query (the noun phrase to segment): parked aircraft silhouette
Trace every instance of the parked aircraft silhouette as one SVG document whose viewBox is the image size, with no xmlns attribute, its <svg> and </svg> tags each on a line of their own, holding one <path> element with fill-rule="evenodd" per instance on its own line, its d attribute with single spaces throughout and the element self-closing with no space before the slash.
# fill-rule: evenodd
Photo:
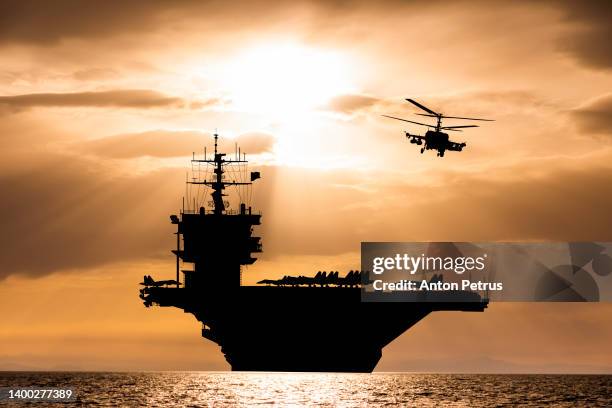
<svg viewBox="0 0 612 408">
<path fill-rule="evenodd" d="M 351 270 L 345 277 L 339 277 L 339 271 L 330 271 L 329 273 L 320 271 L 313 277 L 300 276 L 296 277 L 288 276 L 287 275 L 282 278 L 277 280 L 265 279 L 256 283 L 260 284 L 272 285 L 281 287 L 288 286 L 295 287 L 304 285 L 310 287 L 317 285 L 322 287 L 326 287 L 331 285 L 341 287 L 354 287 L 359 286 L 367 275 L 362 271 L 355 271 Z"/>
<path fill-rule="evenodd" d="M 489 121 L 494 121 L 489 119 L 447 116 L 436 112 L 428 108 L 412 99 L 407 98 L 406 100 L 426 112 L 428 114 L 416 113 L 416 115 L 429 117 L 433 117 L 437 119 L 437 123 L 433 125 L 423 123 L 387 115 L 382 116 L 423 126 L 430 128 L 424 135 L 416 135 L 405 132 L 407 138 L 410 138 L 410 143 L 420 145 L 425 145 L 420 149 L 421 155 L 426 150 L 437 150 L 437 157 L 443 157 L 446 150 L 455 151 L 462 151 L 466 145 L 465 141 L 460 143 L 449 140 L 449 135 L 441 130 L 456 131 L 462 131 L 461 129 L 466 128 L 479 127 L 475 125 L 442 126 L 442 118 L 448 118 L 466 120 Z"/>
<path fill-rule="evenodd" d="M 156 281 L 149 275 L 145 275 L 143 278 L 143 282 L 140 283 L 140 285 L 151 287 L 149 286 L 155 287 L 171 285 L 182 285 L 175 280 L 166 280 Z"/>
</svg>

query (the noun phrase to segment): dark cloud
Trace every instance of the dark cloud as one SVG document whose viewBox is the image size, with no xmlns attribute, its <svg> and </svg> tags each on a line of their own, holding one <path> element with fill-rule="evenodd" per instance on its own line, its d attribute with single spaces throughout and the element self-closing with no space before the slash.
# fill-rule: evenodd
<svg viewBox="0 0 612 408">
<path fill-rule="evenodd" d="M 55 0 L 52 5 L 43 0 L 5 0 L 0 6 L 0 43 L 14 43 L 48 45 L 75 38 L 85 40 L 116 37 L 125 34 L 133 36 L 169 31 L 176 32 L 178 27 L 197 28 L 199 32 L 246 30 L 256 27 L 273 27 L 283 23 L 293 24 L 291 30 L 303 31 L 308 38 L 319 38 L 320 34 L 346 36 L 364 41 L 371 35 L 370 25 L 403 14 L 408 17 L 421 15 L 430 20 L 430 12 L 443 18 L 447 15 L 455 15 L 459 9 L 467 11 L 477 24 L 468 29 L 477 36 L 491 35 L 489 21 L 495 21 L 498 26 L 508 21 L 507 7 L 491 8 L 488 1 L 468 1 L 413 2 L 389 1 L 373 3 L 357 1 L 327 2 L 320 1 L 274 2 L 263 1 L 240 2 L 238 6 L 220 1 L 203 2 L 192 0 L 170 2 L 158 0 L 125 2 L 94 0 L 85 3 L 73 0 Z M 583 2 L 575 0 L 549 0 L 548 3 L 531 2 L 520 6 L 520 13 L 540 12 L 546 5 L 560 12 L 567 26 L 559 40 L 559 47 L 590 67 L 612 68 L 612 24 L 612 4 L 606 0 Z M 445 40 L 446 45 L 455 42 Z M 351 21 L 360 22 L 354 26 Z"/>
<path fill-rule="evenodd" d="M 161 1 L 146 2 L 142 1 L 129 2 L 111 1 L 93 1 L 86 4 L 78 1 L 68 0 L 59 0 L 50 4 L 45 1 L 28 0 L 24 1 L 16 0 L 6 0 L 0 6 L 0 42 L 14 42 L 48 44 L 55 43 L 64 38 L 77 37 L 92 37 L 109 35 L 117 31 L 137 31 L 151 29 L 162 22 L 162 15 Z"/>
<path fill-rule="evenodd" d="M 23 274 L 37 276 L 59 270 L 78 268 L 117 261 L 159 256 L 164 250 L 164 244 L 170 245 L 167 235 L 171 230 L 165 222 L 169 213 L 176 210 L 181 193 L 184 174 L 182 170 L 167 170 L 127 176 L 118 174 L 113 168 L 104 166 L 99 163 L 70 156 L 56 156 L 30 155 L 30 169 L 0 175 L 0 190 L 3 198 L 0 202 L 0 211 L 3 215 L 3 233 L 0 239 L 0 278 L 13 274 Z"/>
<path fill-rule="evenodd" d="M 190 156 L 193 151 L 200 151 L 204 145 L 208 144 L 212 139 L 211 134 L 194 131 L 180 131 L 154 130 L 145 132 L 116 135 L 79 143 L 77 147 L 81 152 L 112 158 L 132 158 L 145 156 L 160 157 L 167 157 Z M 235 139 L 221 138 L 220 145 L 221 150 L 228 151 L 234 151 L 234 141 L 244 153 L 255 154 L 271 151 L 275 140 L 273 136 L 265 133 L 252 132 L 240 135 Z"/>
<path fill-rule="evenodd" d="M 612 135 L 612 94 L 608 94 L 593 100 L 582 106 L 571 111 L 571 113 L 575 120 L 581 131 L 592 134 L 601 134 Z"/>
<path fill-rule="evenodd" d="M 181 29 L 195 29 L 210 36 L 220 31 L 231 32 L 260 28 L 262 31 L 287 26 L 284 30 L 303 34 L 306 38 L 341 37 L 366 42 L 372 35 L 372 26 L 400 15 L 434 21 L 443 20 L 449 16 L 457 16 L 460 10 L 468 13 L 451 33 L 479 37 L 492 36 L 490 21 L 495 21 L 498 28 L 515 19 L 507 10 L 514 9 L 523 14 L 536 14 L 547 7 L 559 11 L 567 24 L 559 40 L 559 47 L 587 65 L 598 68 L 610 68 L 612 64 L 612 24 L 612 6 L 608 0 L 595 0 L 587 2 L 572 0 L 551 0 L 547 3 L 530 2 L 517 8 L 510 6 L 491 8 L 489 3 L 484 1 L 465 1 L 415 2 L 389 1 L 373 3 L 357 1 L 327 2 L 320 1 L 274 2 L 263 1 L 240 2 L 239 6 L 220 1 L 203 2 L 188 0 L 173 2 L 158 0 L 129 2 L 94 0 L 85 3 L 73 0 L 55 0 L 52 6 L 41 0 L 6 0 L 0 6 L 0 43 L 14 43 L 44 45 L 52 45 L 68 39 L 93 40 L 128 35 L 132 37 L 164 32 L 175 33 Z M 443 42 L 447 47 L 460 40 L 443 38 Z M 499 37 L 509 35 L 505 26 Z M 462 46 L 461 51 L 469 55 L 469 49 Z M 467 31 L 462 26 L 473 20 Z M 518 47 L 528 52 L 534 52 L 528 47 Z M 427 41 L 437 40 L 431 34 Z M 541 24 L 554 24 L 552 20 Z"/>
<path fill-rule="evenodd" d="M 52 5 L 43 0 L 5 0 L 0 5 L 0 42 L 48 45 L 72 38 L 91 39 L 117 36 L 123 34 L 139 34 L 156 32 L 167 28 L 176 29 L 177 25 L 195 21 L 200 30 L 228 28 L 242 25 L 246 22 L 265 24 L 265 16 L 272 16 L 292 6 L 290 1 L 281 4 L 262 1 L 242 2 L 236 5 L 231 5 L 223 1 L 208 1 L 186 0 L 171 2 L 160 0 L 139 1 L 93 0 L 86 3 L 74 0 L 55 0 Z M 265 9 L 266 15 L 254 20 L 251 16 Z"/>
<path fill-rule="evenodd" d="M 572 29 L 560 39 L 559 45 L 562 50 L 569 52 L 584 64 L 591 67 L 608 69 L 612 68 L 612 23 L 612 2 L 605 0 L 579 1 L 574 0 L 563 0 L 553 2 L 563 10 L 565 20 L 570 24 Z"/>
<path fill-rule="evenodd" d="M 376 3 L 360 1 L 284 0 L 276 1 L 262 0 L 244 1 L 233 4 L 217 0 L 208 1 L 186 0 L 171 2 L 162 0 L 134 1 L 127 3 L 119 1 L 91 0 L 85 4 L 74 0 L 55 0 L 52 7 L 44 0 L 6 0 L 0 7 L 0 42 L 43 45 L 53 45 L 65 40 L 77 38 L 87 40 L 116 37 L 125 34 L 132 36 L 166 31 L 174 33 L 184 28 L 197 30 L 211 35 L 220 31 L 248 30 L 256 27 L 266 29 L 288 26 L 290 31 L 299 31 L 304 28 L 311 34 L 332 32 L 347 34 L 352 38 L 356 32 L 360 39 L 365 39 L 371 31 L 366 22 L 373 22 L 377 16 L 395 15 L 408 11 L 437 9 L 446 6 L 445 2 L 427 2 L 392 0 Z M 362 21 L 361 17 L 366 17 L 360 27 L 339 27 L 339 22 L 354 18 Z M 451 10 L 455 7 L 455 2 L 449 2 Z"/>
<path fill-rule="evenodd" d="M 40 93 L 5 96 L 0 96 L 0 106 L 5 106 L 17 110 L 25 109 L 35 107 L 113 107 L 136 108 L 149 108 L 179 106 L 183 106 L 187 103 L 183 99 L 166 95 L 152 90 L 112 90 L 108 91 L 81 92 L 61 93 Z"/>
</svg>

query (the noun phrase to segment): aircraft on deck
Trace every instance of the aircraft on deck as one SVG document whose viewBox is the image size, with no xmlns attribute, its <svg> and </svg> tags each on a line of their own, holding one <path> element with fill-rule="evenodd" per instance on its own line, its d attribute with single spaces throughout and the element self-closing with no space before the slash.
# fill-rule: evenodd
<svg viewBox="0 0 612 408">
<path fill-rule="evenodd" d="M 144 286 L 151 287 L 155 287 L 173 285 L 181 285 L 175 280 L 167 280 L 155 281 L 150 275 L 146 275 L 143 277 L 143 281 L 139 284 Z"/>
<path fill-rule="evenodd" d="M 356 271 L 351 271 L 344 277 L 339 277 L 339 271 L 323 272 L 319 271 L 314 277 L 298 276 L 299 277 L 286 276 L 277 280 L 265 279 L 256 283 L 277 286 L 288 286 L 295 287 L 304 285 L 309 287 L 316 286 L 329 286 L 331 285 L 341 287 L 355 287 L 361 285 L 364 272 Z"/>
</svg>

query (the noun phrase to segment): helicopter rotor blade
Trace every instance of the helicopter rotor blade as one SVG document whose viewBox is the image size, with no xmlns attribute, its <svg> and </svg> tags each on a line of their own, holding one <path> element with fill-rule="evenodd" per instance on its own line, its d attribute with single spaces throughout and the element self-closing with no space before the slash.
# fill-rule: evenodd
<svg viewBox="0 0 612 408">
<path fill-rule="evenodd" d="M 486 121 L 495 121 L 490 119 L 476 118 L 462 117 L 446 116 L 442 116 L 442 118 L 460 119 L 469 120 Z"/>
<path fill-rule="evenodd" d="M 477 125 L 462 125 L 458 126 L 453 126 L 441 127 L 441 129 L 451 130 L 454 129 L 463 128 L 467 128 L 480 127 Z"/>
<path fill-rule="evenodd" d="M 478 118 L 458 117 L 441 115 L 440 117 L 443 118 L 460 119 L 469 120 L 488 121 L 493 121 L 495 120 L 488 119 Z M 437 117 L 438 116 L 428 114 L 416 113 L 414 114 L 421 116 L 433 117 Z"/>
<path fill-rule="evenodd" d="M 432 125 L 431 125 L 413 121 L 405 119 L 387 115 L 381 115 L 385 117 L 394 119 L 411 123 L 415 124 L 432 128 L 436 126 Z"/>
<path fill-rule="evenodd" d="M 435 117 L 442 116 L 421 104 L 412 99 L 408 98 L 405 100 L 415 105 L 416 106 L 432 115 L 435 115 Z"/>
</svg>

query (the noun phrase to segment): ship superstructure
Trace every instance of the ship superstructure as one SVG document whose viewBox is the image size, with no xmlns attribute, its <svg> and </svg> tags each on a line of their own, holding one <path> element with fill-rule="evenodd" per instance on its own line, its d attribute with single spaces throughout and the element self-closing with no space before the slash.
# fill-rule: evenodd
<svg viewBox="0 0 612 408">
<path fill-rule="evenodd" d="M 248 172 L 246 156 L 237 149 L 232 158 L 218 151 L 218 135 L 214 135 L 215 144 L 212 158 L 205 153 L 203 159 L 193 158 L 192 165 L 199 166 L 196 175 L 186 182 L 197 190 L 196 197 L 187 196 L 180 214 L 169 217 L 176 227 L 177 247 L 173 252 L 176 256 L 176 280 L 158 281 L 146 275 L 140 295 L 146 307 L 153 305 L 178 307 L 195 316 L 202 324 L 202 336 L 218 344 L 233 370 L 250 371 L 322 371 L 371 372 L 379 361 L 384 347 L 433 310 L 484 311 L 488 302 L 477 293 L 463 292 L 456 294 L 461 300 L 422 303 L 412 302 L 362 302 L 360 284 L 365 275 L 360 271 L 352 271 L 341 277 L 338 271 L 319 272 L 313 277 L 287 275 L 278 280 L 266 279 L 259 282 L 262 286 L 244 286 L 241 279 L 242 267 L 256 262 L 254 255 L 262 251 L 261 239 L 253 235 L 254 227 L 261 223 L 261 216 L 246 203 L 251 183 L 260 177 L 259 172 Z M 230 209 L 225 189 L 243 189 L 235 204 L 236 210 Z M 179 272 L 181 264 L 194 266 L 183 270 L 182 283 Z M 203 202 L 208 194 L 211 198 L 207 209 Z M 239 172 L 230 168 L 239 166 Z"/>
</svg>

